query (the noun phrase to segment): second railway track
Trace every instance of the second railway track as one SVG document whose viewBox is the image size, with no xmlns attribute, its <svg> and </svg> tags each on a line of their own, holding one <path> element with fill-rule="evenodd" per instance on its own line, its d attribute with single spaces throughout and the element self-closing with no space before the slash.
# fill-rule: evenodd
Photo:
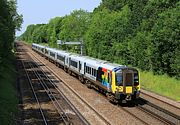
<svg viewBox="0 0 180 125">
<path fill-rule="evenodd" d="M 78 98 L 80 101 L 81 96 L 76 92 L 67 84 L 64 86 L 65 81 L 64 80 L 60 78 L 59 74 L 55 74 L 57 73 L 52 70 L 52 69 L 47 66 L 48 67 L 44 66 L 41 66 L 42 65 L 46 65 L 46 64 L 42 62 L 43 57 L 41 58 L 38 57 L 38 58 L 32 53 L 30 53 L 31 57 L 35 58 L 35 62 L 38 62 L 38 66 L 39 64 L 41 68 L 44 68 L 45 71 L 49 71 L 55 75 L 53 76 L 56 76 L 57 77 L 59 81 L 63 82 L 63 86 L 62 84 L 59 85 L 59 89 L 61 86 L 63 89 L 67 89 L 67 91 L 69 91 L 73 92 L 77 99 Z M 151 117 L 150 116 L 154 118 L 159 117 L 155 114 L 157 113 L 153 114 L 148 110 L 144 109 L 147 107 L 148 107 L 148 103 L 146 102 L 147 103 L 143 103 L 143 105 L 138 105 L 134 106 L 142 111 L 140 112 L 144 112 L 148 114 L 149 116 L 147 117 Z M 94 108 L 89 104 L 89 106 L 93 108 L 92 109 L 96 111 L 99 115 L 96 115 L 100 118 L 98 119 L 101 119 L 101 123 L 107 124 L 111 124 L 111 122 L 107 120 L 106 121 L 107 117 L 105 117 L 100 113 Z M 171 122 L 169 122 L 173 120 L 170 117 L 170 119 L 165 117 L 165 121 L 164 119 L 160 117 L 158 120 L 165 124 L 179 124 L 179 121 L 175 121 Z M 129 111 L 126 112 L 131 112 L 128 114 L 130 114 L 134 117 L 138 117 L 136 118 L 136 119 L 140 121 L 142 122 L 140 123 L 146 124 L 150 124 L 154 122 L 149 122 L 142 118 L 135 115 L 137 113 L 132 113 L 130 109 Z M 178 120 L 179 120 L 179 117 L 178 116 L 173 114 L 174 113 L 170 113 L 170 116 L 175 116 L 175 119 Z M 161 111 L 167 115 L 168 113 L 168 112 L 162 109 L 158 110 Z M 84 100 L 84 102 L 88 104 L 88 102 Z M 124 108 L 123 106 L 123 110 L 127 110 Z M 150 106 L 154 108 L 156 108 L 152 106 L 152 105 Z M 157 111 L 157 106 L 156 109 Z M 135 108 L 131 108 L 134 109 L 135 109 Z"/>
<path fill-rule="evenodd" d="M 89 123 L 81 114 L 70 102 L 61 92 L 60 94 L 58 90 L 57 92 L 57 88 L 55 85 L 54 81 L 52 81 L 50 77 L 46 76 L 46 75 L 42 69 L 38 68 L 38 65 L 29 59 L 28 60 L 22 59 L 24 60 L 21 60 L 23 68 L 25 72 L 28 79 L 29 84 L 31 88 L 33 94 L 38 105 L 37 107 L 38 107 L 40 115 L 37 115 L 37 117 L 42 116 L 42 120 L 34 122 L 31 122 L 30 124 L 43 124 L 47 125 L 52 124 L 57 125 L 62 123 L 66 125 L 75 124 L 89 125 Z M 53 112 L 56 112 L 56 114 L 50 116 L 49 114 L 52 114 L 52 111 L 46 111 L 44 108 L 44 103 L 45 101 L 49 103 L 52 103 L 55 110 L 53 110 Z M 24 124 L 29 124 L 27 121 L 29 121 L 30 120 L 26 120 L 25 122 L 24 120 Z"/>
<path fill-rule="evenodd" d="M 90 105 L 85 100 L 81 98 L 81 96 L 76 93 L 72 88 L 63 82 L 63 80 L 54 78 L 58 76 L 48 67 L 44 66 L 42 68 L 42 65 L 44 65 L 36 56 L 31 53 L 27 53 L 29 52 L 25 50 L 24 49 L 24 53 L 26 51 L 26 53 L 30 56 L 34 63 L 35 64 L 30 64 L 30 66 L 33 70 L 33 68 L 39 68 L 37 69 L 41 71 L 34 71 L 35 75 L 39 78 L 41 82 L 40 83 L 44 85 L 43 86 L 43 88 L 47 90 L 46 91 L 49 96 L 49 98 L 53 98 L 51 99 L 56 100 L 53 93 L 55 92 L 51 92 L 51 91 L 46 84 L 48 84 L 47 83 L 43 84 L 43 83 L 43 81 L 47 82 L 47 80 L 49 85 L 50 84 L 55 88 L 57 92 L 56 91 L 57 96 L 59 93 L 70 107 L 74 110 L 73 111 L 78 117 L 81 121 L 81 123 L 85 124 L 86 125 L 90 124 L 81 114 L 73 105 L 69 100 L 63 93 L 56 85 L 58 84 L 65 88 L 70 90 L 73 95 L 80 100 L 81 100 L 81 103 L 83 103 L 83 106 L 88 107 L 91 112 L 92 117 L 94 117 L 94 121 L 90 120 L 91 124 L 103 124 L 110 125 L 110 123 L 100 114 Z M 66 125 L 66 123 L 69 123 L 65 120 L 69 118 L 63 113 L 62 119 Z M 57 103 L 57 104 L 54 103 L 55 106 L 58 112 L 60 113 L 62 112 L 58 111 L 58 108 L 61 109 L 61 107 L 56 106 L 60 104 Z M 53 76 L 53 80 L 47 75 L 49 74 L 54 74 L 54 76 L 51 75 L 52 78 Z M 53 81 L 60 81 L 60 83 L 53 83 Z M 48 74 L 46 73 L 49 72 Z M 64 118 L 66 119 L 63 119 Z"/>
<path fill-rule="evenodd" d="M 135 103 L 136 107 L 144 112 L 148 113 L 148 114 L 157 119 L 161 121 L 165 124 L 174 125 L 179 125 L 180 123 L 180 116 L 175 114 L 175 113 L 169 111 L 163 108 L 161 108 L 161 107 L 146 100 L 142 98 L 141 98 L 136 102 Z M 142 104 L 144 105 L 141 105 Z"/>
</svg>

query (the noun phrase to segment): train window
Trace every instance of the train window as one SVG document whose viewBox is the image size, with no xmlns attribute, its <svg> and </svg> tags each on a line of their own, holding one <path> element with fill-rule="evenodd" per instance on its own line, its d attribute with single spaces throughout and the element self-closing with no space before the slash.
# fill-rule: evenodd
<svg viewBox="0 0 180 125">
<path fill-rule="evenodd" d="M 55 54 L 52 52 L 50 52 L 50 56 L 55 57 Z"/>
<path fill-rule="evenodd" d="M 96 69 L 93 69 L 93 76 L 96 76 Z"/>
<path fill-rule="evenodd" d="M 102 70 L 101 66 L 99 69 L 98 67 L 97 74 L 97 80 L 100 82 L 102 82 L 102 76 L 104 73 Z"/>
<path fill-rule="evenodd" d="M 122 79 L 123 81 L 122 73 L 116 73 L 116 85 L 118 86 L 122 86 L 123 84 Z"/>
<path fill-rule="evenodd" d="M 89 67 L 90 71 L 89 69 L 89 74 L 91 74 L 91 69 L 93 68 Z"/>
<path fill-rule="evenodd" d="M 86 65 L 86 74 L 88 71 L 88 67 Z"/>
<path fill-rule="evenodd" d="M 76 68 L 77 68 L 77 62 L 76 62 L 72 60 L 71 61 L 71 65 Z"/>
<path fill-rule="evenodd" d="M 88 73 L 88 66 L 86 66 L 86 73 Z"/>
<path fill-rule="evenodd" d="M 90 68 L 88 66 L 88 73 L 89 75 Z"/>
<path fill-rule="evenodd" d="M 63 61 L 64 63 L 65 57 L 61 56 L 62 55 L 57 55 L 57 59 Z"/>
</svg>

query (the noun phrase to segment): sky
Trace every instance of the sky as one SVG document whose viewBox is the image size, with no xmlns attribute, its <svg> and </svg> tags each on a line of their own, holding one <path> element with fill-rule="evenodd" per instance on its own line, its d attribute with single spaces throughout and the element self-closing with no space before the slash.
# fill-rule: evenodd
<svg viewBox="0 0 180 125">
<path fill-rule="evenodd" d="M 18 13 L 23 15 L 23 22 L 21 30 L 16 32 L 16 36 L 18 36 L 22 34 L 26 29 L 27 26 L 31 24 L 37 24 L 48 23 L 50 19 L 59 16 L 63 17 L 61 16 L 69 15 L 73 10 L 77 10 L 81 9 L 86 10 L 89 12 L 92 12 L 94 8 L 99 6 L 101 1 L 102 0 L 17 0 L 17 11 Z"/>
</svg>

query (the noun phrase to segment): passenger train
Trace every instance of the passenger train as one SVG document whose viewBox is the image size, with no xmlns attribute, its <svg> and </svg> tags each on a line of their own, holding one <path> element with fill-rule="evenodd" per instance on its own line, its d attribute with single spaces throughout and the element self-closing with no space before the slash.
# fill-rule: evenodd
<svg viewBox="0 0 180 125">
<path fill-rule="evenodd" d="M 125 102 L 134 100 L 138 98 L 140 94 L 140 87 L 138 70 L 134 68 L 129 67 L 122 65 L 111 63 L 107 61 L 97 59 L 86 56 L 83 56 L 56 49 L 41 45 L 33 43 L 32 45 L 32 49 L 48 59 L 48 60 L 52 61 L 63 68 L 64 70 L 70 74 L 76 74 L 81 82 L 87 84 L 88 87 L 94 87 L 101 91 L 105 93 L 108 99 L 112 102 Z"/>
</svg>

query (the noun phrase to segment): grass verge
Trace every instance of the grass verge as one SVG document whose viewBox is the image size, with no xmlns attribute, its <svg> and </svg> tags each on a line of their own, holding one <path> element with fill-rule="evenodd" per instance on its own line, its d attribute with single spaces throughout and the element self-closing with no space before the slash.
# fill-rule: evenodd
<svg viewBox="0 0 180 125">
<path fill-rule="evenodd" d="M 0 125 L 14 125 L 15 123 L 15 119 L 18 112 L 18 107 L 17 109 L 18 102 L 17 93 L 15 88 L 16 84 L 16 78 L 15 65 L 13 64 L 15 60 L 15 58 L 13 54 L 12 54 L 9 60 L 5 60 L 3 64 L 1 64 L 0 80 Z"/>
<path fill-rule="evenodd" d="M 174 78 L 170 78 L 169 76 L 165 75 L 153 75 L 153 73 L 151 72 L 141 72 L 140 70 L 140 81 L 142 88 L 144 88 L 148 90 L 152 91 L 156 93 L 167 97 L 177 101 L 180 101 L 180 80 L 178 80 Z"/>
</svg>

